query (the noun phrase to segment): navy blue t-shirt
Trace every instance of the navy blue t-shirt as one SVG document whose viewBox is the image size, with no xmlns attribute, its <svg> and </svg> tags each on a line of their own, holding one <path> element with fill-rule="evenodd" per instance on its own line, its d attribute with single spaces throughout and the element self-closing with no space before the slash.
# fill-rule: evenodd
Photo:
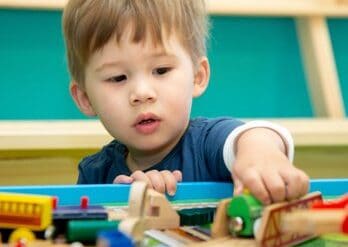
<svg viewBox="0 0 348 247">
<path fill-rule="evenodd" d="M 231 175 L 225 165 L 223 158 L 223 148 L 226 138 L 232 130 L 243 123 L 238 120 L 230 118 L 197 118 L 190 121 L 188 128 L 178 143 L 164 159 L 158 163 L 143 171 L 145 172 L 151 170 L 167 170 L 171 171 L 178 170 L 182 171 L 183 181 L 187 182 L 192 181 L 231 181 Z M 123 174 L 128 176 L 132 173 L 129 169 L 126 163 L 127 147 L 116 140 L 114 140 L 97 153 L 83 159 L 79 166 L 79 171 L 78 184 L 99 184 L 112 183 L 116 176 Z"/>
</svg>

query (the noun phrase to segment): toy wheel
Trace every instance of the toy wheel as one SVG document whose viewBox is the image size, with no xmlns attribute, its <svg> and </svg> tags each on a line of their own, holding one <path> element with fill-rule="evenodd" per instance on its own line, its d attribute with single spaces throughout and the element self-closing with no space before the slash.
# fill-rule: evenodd
<svg viewBox="0 0 348 247">
<path fill-rule="evenodd" d="M 36 238 L 34 233 L 30 230 L 26 228 L 18 228 L 11 233 L 9 237 L 9 243 L 18 243 L 19 241 L 30 242 L 34 241 Z"/>
</svg>

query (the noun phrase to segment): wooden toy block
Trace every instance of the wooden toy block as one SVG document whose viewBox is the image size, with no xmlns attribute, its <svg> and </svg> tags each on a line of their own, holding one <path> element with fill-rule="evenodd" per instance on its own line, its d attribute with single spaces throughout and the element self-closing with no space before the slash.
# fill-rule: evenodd
<svg viewBox="0 0 348 247">
<path fill-rule="evenodd" d="M 180 218 L 178 214 L 172 207 L 169 202 L 164 195 L 154 190 L 148 189 L 146 197 L 144 207 L 146 226 L 150 229 L 166 229 L 175 228 L 180 226 Z"/>
<path fill-rule="evenodd" d="M 142 217 L 144 214 L 144 203 L 147 191 L 147 184 L 143 182 L 135 182 L 131 185 L 129 197 L 128 203 L 129 201 L 128 217 Z"/>
<path fill-rule="evenodd" d="M 219 202 L 217 209 L 215 214 L 214 221 L 211 228 L 211 234 L 212 238 L 219 238 L 226 237 L 230 235 L 228 228 L 229 220 L 229 218 L 226 212 L 227 212 L 227 208 L 231 200 L 231 198 L 227 198 L 229 199 L 224 199 Z"/>
<path fill-rule="evenodd" d="M 315 192 L 307 195 L 299 199 L 292 201 L 288 202 L 278 203 L 268 206 L 263 210 L 262 215 L 260 226 L 256 233 L 255 237 L 257 241 L 259 246 L 266 247 L 270 247 L 291 246 L 309 239 L 310 239 L 316 236 L 309 234 L 295 234 L 282 231 L 280 224 L 282 215 L 286 212 L 290 212 L 293 210 L 301 208 L 303 209 L 310 208 L 311 204 L 317 201 L 322 201 L 322 197 L 320 192 Z"/>
<path fill-rule="evenodd" d="M 143 235 L 146 230 L 145 222 L 142 218 L 138 217 L 133 217 L 131 218 L 126 218 L 125 220 L 121 221 L 118 227 L 118 230 L 124 233 L 129 236 L 137 242 L 142 240 L 142 239 L 144 235 Z"/>
<path fill-rule="evenodd" d="M 328 233 L 339 233 L 343 231 L 342 226 L 345 219 L 348 218 L 348 210 L 342 210 L 344 209 L 340 210 L 297 210 L 293 212 L 284 214 L 281 220 L 281 227 L 282 231 L 296 234 L 297 233 L 307 234 L 312 235 L 318 235 Z"/>
<path fill-rule="evenodd" d="M 178 214 L 171 206 L 169 202 L 164 195 L 154 190 L 147 188 L 147 184 L 143 182 L 134 182 L 131 187 L 129 199 L 129 214 L 127 218 L 121 222 L 119 226 L 119 230 L 133 237 L 136 241 L 141 239 L 145 230 L 150 229 L 165 229 L 176 228 L 180 226 L 180 219 Z"/>
<path fill-rule="evenodd" d="M 169 202 L 164 195 L 152 189 L 148 189 L 146 183 L 142 182 L 134 182 L 131 187 L 129 203 L 129 218 L 140 218 L 146 221 L 146 227 L 153 229 L 166 229 L 170 228 L 179 227 L 180 220 L 178 214 L 172 207 Z"/>
<path fill-rule="evenodd" d="M 310 209 L 303 209 L 295 210 L 289 213 L 285 213 L 282 218 L 281 226 L 284 231 L 295 233 L 305 233 L 319 235 L 317 234 L 334 233 L 344 233 L 348 234 L 348 194 L 347 194 L 336 200 L 323 201 L 319 202 L 313 203 Z"/>
</svg>

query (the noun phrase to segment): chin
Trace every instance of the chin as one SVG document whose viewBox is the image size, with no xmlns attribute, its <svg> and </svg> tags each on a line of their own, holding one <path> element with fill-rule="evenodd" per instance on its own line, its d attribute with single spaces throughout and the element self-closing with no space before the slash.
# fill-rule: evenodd
<svg viewBox="0 0 348 247">
<path fill-rule="evenodd" d="M 162 140 L 161 142 L 155 141 L 157 142 L 151 141 L 142 141 L 140 142 L 139 142 L 132 146 L 135 148 L 135 149 L 147 152 L 159 152 L 166 147 L 166 142 L 165 144 Z"/>
</svg>

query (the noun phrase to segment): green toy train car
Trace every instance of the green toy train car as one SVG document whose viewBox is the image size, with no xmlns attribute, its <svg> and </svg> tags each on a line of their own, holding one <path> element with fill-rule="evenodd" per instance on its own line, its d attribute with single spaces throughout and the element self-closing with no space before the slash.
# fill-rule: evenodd
<svg viewBox="0 0 348 247">
<path fill-rule="evenodd" d="M 254 236 L 259 224 L 261 217 L 263 206 L 260 201 L 253 196 L 249 194 L 238 195 L 233 197 L 230 202 L 227 208 L 227 214 L 229 217 L 229 230 L 231 234 L 235 236 L 246 237 L 250 237 Z"/>
</svg>

